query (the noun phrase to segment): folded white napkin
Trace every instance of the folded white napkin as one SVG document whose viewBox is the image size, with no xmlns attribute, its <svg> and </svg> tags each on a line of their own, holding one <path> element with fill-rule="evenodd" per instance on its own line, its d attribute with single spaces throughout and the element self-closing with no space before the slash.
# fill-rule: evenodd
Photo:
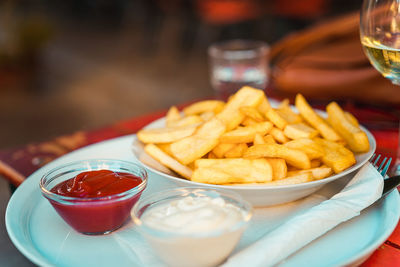
<svg viewBox="0 0 400 267">
<path fill-rule="evenodd" d="M 290 255 L 336 226 L 341 223 L 359 215 L 360 211 L 371 205 L 382 195 L 383 185 L 383 180 L 381 176 L 371 164 L 367 163 L 361 168 L 350 182 L 338 193 L 331 198 L 309 209 L 304 209 L 273 230 L 267 233 L 257 241 L 251 244 L 230 257 L 222 266 L 226 267 L 247 266 L 271 266 L 277 264 Z"/>
</svg>

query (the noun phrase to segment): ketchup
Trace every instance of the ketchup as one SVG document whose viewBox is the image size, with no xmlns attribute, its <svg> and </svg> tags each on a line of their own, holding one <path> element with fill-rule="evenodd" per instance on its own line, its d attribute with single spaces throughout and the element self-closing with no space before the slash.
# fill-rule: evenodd
<svg viewBox="0 0 400 267">
<path fill-rule="evenodd" d="M 101 234 L 108 233 L 120 227 L 129 217 L 132 207 L 138 200 L 145 187 L 144 185 L 137 192 L 133 192 L 124 196 L 116 196 L 114 195 L 127 191 L 140 185 L 145 180 L 130 173 L 119 172 L 115 172 L 108 170 L 96 170 L 83 172 L 72 178 L 62 182 L 53 187 L 50 191 L 58 195 L 77 198 L 73 200 L 57 201 L 49 198 L 50 202 L 56 210 L 67 223 L 79 232 L 87 234 Z"/>
<path fill-rule="evenodd" d="M 94 171 L 89 171 L 83 172 L 72 178 L 58 184 L 53 188 L 50 191 L 56 194 L 71 197 L 86 198 L 101 197 L 108 196 L 124 192 L 139 185 L 142 181 L 141 178 L 129 173 L 119 172 L 115 172 L 108 170 L 98 170 Z"/>
</svg>

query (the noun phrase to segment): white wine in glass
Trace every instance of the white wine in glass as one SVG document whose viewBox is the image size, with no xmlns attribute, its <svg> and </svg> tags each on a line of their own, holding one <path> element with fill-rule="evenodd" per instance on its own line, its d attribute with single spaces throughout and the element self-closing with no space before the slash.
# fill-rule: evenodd
<svg viewBox="0 0 400 267">
<path fill-rule="evenodd" d="M 364 0 L 361 12 L 360 21 L 360 37 L 365 53 L 374 67 L 386 78 L 392 81 L 392 83 L 400 86 L 400 0 Z M 392 172 L 400 174 L 400 137 L 396 163 Z"/>
</svg>

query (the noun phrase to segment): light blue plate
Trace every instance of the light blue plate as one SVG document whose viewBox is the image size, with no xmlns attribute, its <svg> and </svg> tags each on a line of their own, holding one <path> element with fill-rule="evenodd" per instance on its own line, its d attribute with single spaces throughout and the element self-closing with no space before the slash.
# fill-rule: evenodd
<svg viewBox="0 0 400 267">
<path fill-rule="evenodd" d="M 43 174 L 56 166 L 77 160 L 99 158 L 106 158 L 136 161 L 131 151 L 131 145 L 134 137 L 131 135 L 95 144 L 68 154 L 54 161 L 32 174 L 15 192 L 9 202 L 6 213 L 6 227 L 12 241 L 15 245 L 26 257 L 39 266 L 138 266 L 137 258 L 118 242 L 117 236 L 125 231 L 124 227 L 113 234 L 103 236 L 86 236 L 75 232 L 62 220 L 47 201 L 41 194 L 38 183 Z M 340 225 L 291 256 L 283 262 L 280 266 L 338 266 L 358 264 L 364 260 L 379 246 L 386 240 L 396 227 L 400 213 L 400 202 L 399 193 L 395 190 L 384 200 L 379 202 L 362 212 L 360 216 Z M 161 190 L 176 187 L 176 185 L 150 172 L 149 183 L 144 195 L 148 195 Z M 148 253 L 147 257 L 153 257 L 151 249 L 143 249 L 142 253 Z M 137 242 L 142 242 L 139 236 Z M 326 186 L 333 186 L 334 182 Z M 143 248 L 148 247 L 144 243 Z"/>
</svg>

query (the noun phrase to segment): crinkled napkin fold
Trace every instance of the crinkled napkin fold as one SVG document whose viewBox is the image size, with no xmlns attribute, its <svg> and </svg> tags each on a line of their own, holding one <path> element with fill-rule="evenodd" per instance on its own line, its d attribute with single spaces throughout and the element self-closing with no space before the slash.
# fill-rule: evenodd
<svg viewBox="0 0 400 267">
<path fill-rule="evenodd" d="M 261 238 L 257 241 L 233 255 L 221 266 L 228 267 L 245 266 L 250 264 L 252 266 L 272 266 L 277 264 L 295 252 L 341 223 L 359 215 L 361 211 L 371 205 L 382 195 L 383 185 L 383 180 L 381 176 L 371 164 L 367 163 L 362 167 L 345 187 L 338 193 L 331 198 L 293 217 Z"/>
</svg>

